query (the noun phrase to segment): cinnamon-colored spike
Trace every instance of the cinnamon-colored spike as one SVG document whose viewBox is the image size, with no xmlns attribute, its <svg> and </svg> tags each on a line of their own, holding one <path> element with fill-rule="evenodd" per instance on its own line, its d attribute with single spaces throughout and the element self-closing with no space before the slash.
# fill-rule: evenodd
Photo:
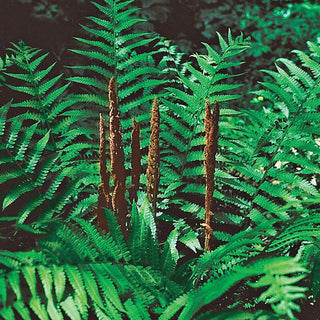
<svg viewBox="0 0 320 320">
<path fill-rule="evenodd" d="M 109 85 L 109 110 L 110 132 L 110 138 L 109 136 L 110 146 L 111 170 L 114 183 L 114 189 L 112 197 L 112 206 L 117 218 L 124 236 L 126 239 L 128 236 L 128 231 L 127 226 L 128 222 L 127 213 L 127 201 L 125 197 L 126 188 L 125 187 L 125 183 L 126 177 L 124 164 L 125 160 L 122 142 L 122 137 L 118 99 L 116 87 L 116 82 L 115 78 L 111 78 Z"/>
<path fill-rule="evenodd" d="M 109 187 L 110 174 L 107 169 L 106 151 L 106 147 L 105 130 L 104 121 L 102 116 L 100 113 L 100 119 L 99 128 L 100 138 L 99 159 L 100 171 L 101 183 L 98 188 L 98 206 L 96 210 L 97 221 L 100 229 L 102 231 L 108 232 L 108 227 L 106 219 L 103 212 L 103 208 L 107 208 L 111 209 L 110 185 Z"/>
<path fill-rule="evenodd" d="M 98 188 L 98 205 L 95 211 L 95 214 L 97 218 L 97 224 L 100 231 L 100 232 L 104 233 L 105 231 L 106 233 L 110 230 L 109 229 L 106 218 L 104 214 L 104 208 L 107 208 L 108 206 L 107 202 L 106 201 L 106 195 L 104 191 L 103 184 L 101 183 Z"/>
<path fill-rule="evenodd" d="M 158 190 L 160 177 L 160 169 L 159 171 L 160 163 L 159 135 L 160 133 L 160 119 L 159 106 L 157 98 L 155 96 L 152 108 L 151 125 L 151 130 L 149 146 L 148 157 L 147 178 L 148 182 L 147 189 L 147 195 L 149 200 L 152 205 L 153 211 L 154 217 L 156 213 L 156 206 Z"/>
<path fill-rule="evenodd" d="M 133 117 L 132 122 L 132 126 L 133 126 L 132 130 L 131 139 L 131 180 L 132 188 L 131 186 L 129 193 L 131 203 L 133 200 L 137 201 L 137 192 L 139 188 L 140 179 L 141 171 L 141 161 L 140 138 L 140 126 L 138 122 Z"/>
<path fill-rule="evenodd" d="M 210 251 L 212 247 L 213 234 L 211 218 L 212 214 L 213 199 L 213 195 L 215 187 L 214 178 L 216 162 L 216 156 L 218 144 L 218 133 L 219 109 L 219 105 L 216 100 L 214 106 L 213 113 L 211 113 L 211 109 L 210 102 L 206 99 L 205 124 L 205 131 L 206 143 L 204 151 L 205 151 L 205 161 L 204 165 L 205 167 L 206 181 L 205 204 L 205 220 L 203 225 L 205 226 L 205 251 Z"/>
<path fill-rule="evenodd" d="M 110 180 L 110 173 L 107 169 L 106 147 L 105 129 L 104 120 L 101 114 L 100 115 L 100 123 L 99 127 L 100 137 L 99 161 L 100 165 L 100 173 L 101 181 L 104 185 L 104 189 L 107 195 L 111 194 L 110 193 L 110 184 L 109 186 Z"/>
</svg>

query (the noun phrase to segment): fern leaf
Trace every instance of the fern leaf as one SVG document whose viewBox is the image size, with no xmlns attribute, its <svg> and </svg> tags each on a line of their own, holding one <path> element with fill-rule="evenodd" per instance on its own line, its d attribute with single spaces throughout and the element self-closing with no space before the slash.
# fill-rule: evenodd
<svg viewBox="0 0 320 320">
<path fill-rule="evenodd" d="M 58 302 L 61 302 L 62 298 L 63 298 L 66 286 L 66 277 L 63 267 L 54 265 L 52 267 L 52 271 L 53 279 L 55 290 L 55 295 L 57 299 Z"/>
<path fill-rule="evenodd" d="M 130 255 L 128 250 L 127 249 L 127 245 L 125 241 L 121 232 L 120 227 L 116 218 L 113 212 L 108 209 L 104 209 L 104 211 L 107 221 L 111 235 L 114 241 L 118 246 L 120 250 L 121 254 L 125 260 L 129 260 L 130 259 Z"/>
<path fill-rule="evenodd" d="M 53 91 L 46 95 L 45 99 L 43 101 L 43 106 L 46 107 L 51 106 L 51 104 L 63 94 L 69 86 L 69 84 L 67 84 Z"/>
<path fill-rule="evenodd" d="M 76 294 L 79 298 L 80 299 L 80 303 L 86 305 L 87 303 L 87 295 L 84 288 L 85 288 L 81 274 L 77 267 L 76 267 L 69 265 L 65 265 L 65 269 L 67 277 Z"/>
<path fill-rule="evenodd" d="M 25 135 L 17 153 L 15 160 L 20 161 L 21 161 L 24 159 L 25 153 L 29 145 L 33 135 L 35 132 L 36 128 L 38 124 L 36 123 L 32 125 L 25 134 Z"/>
<path fill-rule="evenodd" d="M 87 290 L 87 292 L 91 300 L 96 304 L 102 309 L 104 309 L 104 304 L 100 296 L 99 290 L 97 284 L 96 285 L 96 280 L 94 277 L 93 273 L 89 270 L 87 270 L 83 268 L 81 268 L 81 273 L 84 283 L 85 286 Z"/>
<path fill-rule="evenodd" d="M 14 148 L 15 145 L 17 141 L 19 132 L 20 132 L 22 126 L 22 122 L 21 119 L 17 118 L 12 122 L 12 124 L 9 137 L 8 136 L 6 148 L 10 149 Z"/>
<path fill-rule="evenodd" d="M 11 190 L 5 197 L 3 201 L 2 208 L 4 210 L 18 199 L 23 195 L 33 190 L 34 188 L 34 186 L 29 182 L 31 181 L 25 180 L 20 186 L 18 190 L 14 189 Z"/>
<path fill-rule="evenodd" d="M 22 295 L 20 285 L 19 273 L 16 271 L 11 271 L 8 276 L 8 280 L 7 280 L 11 287 L 13 291 L 16 296 L 16 300 L 18 301 L 21 300 Z"/>
<path fill-rule="evenodd" d="M 11 102 L 8 103 L 0 108 L 0 136 L 3 136 L 4 132 L 5 132 L 6 118 L 7 113 L 11 104 Z"/>
<path fill-rule="evenodd" d="M 60 303 L 62 304 L 60 304 L 62 308 L 66 313 L 69 317 L 70 319 L 75 320 L 81 320 L 81 316 L 79 312 L 75 302 L 73 298 L 69 295 L 65 300 Z"/>
<path fill-rule="evenodd" d="M 6 320 L 10 320 L 14 319 L 15 315 L 14 316 L 14 312 L 11 307 L 12 306 L 5 308 L 4 308 L 1 310 L 0 311 L 1 316 Z"/>
<path fill-rule="evenodd" d="M 25 172 L 29 173 L 33 173 L 35 169 L 46 146 L 49 140 L 50 135 L 50 131 L 48 131 L 44 137 L 42 137 L 36 145 L 26 169 L 25 168 Z"/>
<path fill-rule="evenodd" d="M 176 245 L 178 238 L 178 234 L 177 230 L 173 230 L 169 235 L 166 241 L 162 254 L 161 258 L 162 264 L 162 271 L 163 273 L 168 275 L 172 274 L 176 266 L 179 256 L 178 249 L 177 251 Z"/>
<path fill-rule="evenodd" d="M 53 281 L 51 273 L 43 266 L 39 266 L 37 269 L 44 289 L 44 292 L 48 300 L 48 301 L 52 300 L 52 285 Z"/>
<path fill-rule="evenodd" d="M 125 310 L 120 299 L 119 294 L 123 289 L 120 284 L 117 291 L 114 284 L 110 279 L 111 275 L 116 277 L 119 281 L 119 283 L 124 285 L 128 282 L 121 278 L 124 276 L 118 273 L 120 272 L 116 269 L 112 269 L 112 272 L 110 273 L 111 270 L 109 270 L 108 265 L 104 264 L 102 265 L 92 265 L 92 268 L 97 276 L 99 285 L 104 294 L 104 298 L 105 300 L 109 300 L 119 311 L 124 312 Z"/>
<path fill-rule="evenodd" d="M 28 309 L 25 304 L 21 301 L 17 301 L 12 305 L 22 318 L 23 319 L 30 320 L 32 319 L 30 315 L 30 313 Z"/>
<path fill-rule="evenodd" d="M 143 304 L 143 302 L 138 303 L 134 303 L 131 299 L 128 299 L 124 304 L 125 308 L 126 306 L 127 316 L 130 318 L 128 319 L 132 319 L 151 320 L 150 316 L 148 312 Z"/>
<path fill-rule="evenodd" d="M 63 316 L 64 317 L 61 311 L 60 306 L 56 306 L 53 301 L 54 300 L 49 300 L 48 303 L 47 307 L 48 313 L 52 319 L 57 320 L 63 320 Z"/>
<path fill-rule="evenodd" d="M 7 290 L 6 281 L 3 276 L 2 278 L 1 276 L 0 281 L 1 286 L 0 289 L 0 299 L 2 300 L 0 300 L 3 306 L 6 306 L 7 304 Z"/>
<path fill-rule="evenodd" d="M 184 295 L 183 295 L 178 298 L 166 308 L 159 318 L 159 320 L 165 320 L 172 319 L 172 318 L 183 306 L 187 304 L 189 296 L 186 294 Z"/>
</svg>

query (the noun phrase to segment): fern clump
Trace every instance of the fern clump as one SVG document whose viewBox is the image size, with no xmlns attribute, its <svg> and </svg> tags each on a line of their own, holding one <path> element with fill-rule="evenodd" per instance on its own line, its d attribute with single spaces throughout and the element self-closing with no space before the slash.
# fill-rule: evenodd
<svg viewBox="0 0 320 320">
<path fill-rule="evenodd" d="M 89 17 L 89 25 L 83 27 L 86 36 L 76 38 L 82 47 L 71 51 L 83 57 L 84 66 L 71 66 L 75 74 L 67 80 L 54 73 L 54 66 L 40 49 L 32 49 L 22 42 L 12 46 L 1 70 L 6 81 L 6 89 L 15 95 L 0 107 L 0 128 L 1 240 L 15 242 L 12 252 L 7 248 L 0 251 L 0 319 L 161 319 L 299 319 L 302 305 L 319 298 L 319 163 L 319 108 L 320 50 L 318 45 L 308 42 L 309 52 L 295 51 L 296 61 L 280 57 L 276 63 L 276 71 L 264 71 L 267 75 L 249 108 L 234 104 L 242 84 L 235 82 L 242 64 L 242 54 L 251 44 L 243 36 L 233 37 L 230 30 L 226 39 L 218 33 L 218 47 L 204 43 L 205 54 L 193 56 L 190 62 L 181 63 L 182 55 L 163 39 L 132 30 L 141 22 L 131 0 L 102 0 L 93 4 L 97 10 L 97 17 Z M 33 233 L 33 244 L 22 237 Z"/>
<path fill-rule="evenodd" d="M 121 319 L 126 315 L 129 319 L 136 319 L 142 316 L 147 319 L 158 312 L 153 305 L 165 305 L 182 292 L 182 286 L 173 281 L 178 255 L 173 253 L 175 237 L 170 237 L 162 253 L 163 258 L 160 262 L 159 244 L 155 232 L 155 224 L 151 208 L 146 197 L 141 207 L 134 206 L 132 211 L 130 235 L 127 244 L 119 232 L 119 227 L 111 212 L 105 211 L 111 233 L 107 235 L 100 235 L 96 227 L 80 218 L 76 218 L 73 224 L 67 225 L 63 223 L 56 224 L 52 231 L 40 244 L 42 252 L 16 253 L 5 251 L 1 252 L 1 281 L 3 285 L 1 289 L 1 316 L 7 319 L 16 312 L 26 319 L 31 319 L 31 315 L 35 314 L 40 318 L 49 318 L 54 314 L 56 318 L 62 319 L 66 316 L 72 319 L 86 319 L 112 316 Z M 22 290 L 22 283 L 26 283 L 26 289 Z M 120 263 L 121 259 L 127 263 Z"/>
</svg>

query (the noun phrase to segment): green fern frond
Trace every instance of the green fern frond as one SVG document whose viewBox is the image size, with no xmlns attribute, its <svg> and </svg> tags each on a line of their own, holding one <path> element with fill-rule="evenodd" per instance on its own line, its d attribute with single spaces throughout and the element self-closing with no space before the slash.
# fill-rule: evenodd
<svg viewBox="0 0 320 320">
<path fill-rule="evenodd" d="M 157 236 L 157 232 L 155 223 L 151 208 L 146 196 L 139 210 L 134 204 L 131 213 L 130 229 L 129 240 L 129 246 L 133 255 L 132 256 L 134 263 L 145 265 L 150 265 L 157 269 L 159 268 L 160 261 L 159 260 L 159 246 Z"/>
<path fill-rule="evenodd" d="M 3 214 L 8 217 L 15 211 L 18 228 L 35 232 L 40 232 L 47 223 L 45 221 L 66 212 L 73 200 L 77 198 L 80 193 L 84 191 L 81 197 L 85 197 L 93 191 L 84 183 L 84 171 L 87 175 L 85 179 L 91 183 L 91 189 L 98 181 L 98 175 L 96 169 L 88 170 L 89 166 L 85 168 L 81 163 L 84 157 L 88 158 L 94 154 L 91 150 L 98 146 L 92 140 L 96 130 L 87 129 L 83 130 L 79 129 L 80 123 L 85 122 L 88 115 L 85 110 L 72 111 L 75 99 L 65 99 L 69 84 L 59 86 L 62 75 L 50 77 L 56 63 L 45 66 L 47 55 L 36 49 L 32 49 L 22 42 L 17 45 L 13 44 L 10 50 L 13 54 L 10 59 L 11 63 L 10 69 L 7 73 L 9 88 L 23 93 L 21 101 L 12 101 L 1 108 L 1 148 L 2 152 L 1 165 L 3 170 L 0 182 L 11 184 L 1 196 Z M 42 219 L 44 223 L 36 227 L 33 223 L 38 219 Z M 24 208 L 19 207 L 19 203 L 25 203 Z M 82 143 L 75 143 L 75 140 L 82 140 Z M 8 112 L 9 106 L 14 113 Z M 14 85 L 9 84 L 12 79 Z M 33 225 L 26 226 L 27 222 Z M 89 179 L 88 174 L 92 175 Z"/>
</svg>

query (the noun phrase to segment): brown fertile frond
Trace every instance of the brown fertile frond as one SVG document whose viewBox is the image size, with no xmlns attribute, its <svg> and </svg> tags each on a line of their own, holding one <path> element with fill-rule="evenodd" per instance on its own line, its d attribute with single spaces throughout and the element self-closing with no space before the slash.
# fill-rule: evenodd
<svg viewBox="0 0 320 320">
<path fill-rule="evenodd" d="M 127 216 L 127 201 L 125 197 L 126 188 L 125 187 L 125 183 L 126 177 L 124 164 L 125 160 L 122 142 L 122 137 L 118 99 L 116 87 L 116 82 L 115 78 L 111 78 L 109 85 L 109 110 L 110 132 L 110 138 L 109 136 L 110 146 L 111 170 L 114 183 L 114 191 L 112 197 L 112 207 L 116 215 L 125 239 L 128 235 L 127 225 L 128 221 Z"/>
<path fill-rule="evenodd" d="M 105 190 L 108 195 L 110 192 L 109 179 L 110 181 L 110 174 L 107 169 L 106 147 L 105 130 L 104 120 L 101 114 L 100 113 L 100 119 L 99 128 L 100 138 L 99 159 L 100 169 L 100 173 L 101 181 L 104 185 Z"/>
<path fill-rule="evenodd" d="M 102 208 L 108 208 L 108 204 L 106 200 L 106 193 L 104 192 L 104 188 L 102 183 L 101 183 L 98 188 L 98 205 L 95 211 L 95 214 L 97 218 L 97 224 L 100 231 L 100 232 L 104 233 L 109 231 L 109 229 L 106 218 L 104 214 L 104 209 Z"/>
<path fill-rule="evenodd" d="M 213 113 L 211 113 L 211 108 L 209 100 L 205 100 L 206 104 L 205 119 L 205 127 L 206 145 L 204 150 L 205 154 L 205 164 L 204 162 L 206 177 L 206 182 L 205 205 L 205 220 L 204 224 L 205 228 L 205 251 L 210 251 L 212 247 L 213 234 L 212 229 L 212 225 L 211 221 L 213 200 L 213 195 L 215 187 L 214 181 L 214 177 L 216 161 L 216 156 L 218 145 L 218 133 L 219 109 L 219 105 L 216 100 L 214 106 Z"/>
<path fill-rule="evenodd" d="M 160 119 L 159 106 L 158 102 L 157 97 L 155 97 L 152 108 L 151 125 L 151 131 L 149 145 L 148 157 L 147 178 L 148 182 L 147 189 L 147 195 L 149 200 L 152 205 L 153 209 L 154 216 L 156 212 L 156 206 L 158 190 L 160 177 L 160 173 L 159 169 L 160 165 L 160 152 L 159 145 L 160 123 Z"/>
<path fill-rule="evenodd" d="M 132 186 L 130 189 L 129 193 L 130 197 L 130 201 L 137 200 L 137 192 L 139 188 L 140 179 L 141 171 L 141 160 L 140 139 L 140 126 L 138 122 L 137 123 L 133 116 L 132 122 L 132 126 L 133 126 L 132 130 L 131 139 L 131 180 Z"/>
<path fill-rule="evenodd" d="M 110 185 L 109 187 L 110 174 L 107 169 L 106 151 L 106 147 L 105 130 L 104 121 L 102 116 L 100 113 L 100 119 L 99 128 L 100 138 L 99 159 L 100 171 L 101 183 L 98 188 L 98 206 L 96 210 L 96 213 L 98 225 L 101 231 L 105 231 L 108 232 L 108 227 L 106 219 L 103 212 L 103 208 L 107 208 L 111 209 Z"/>
</svg>

